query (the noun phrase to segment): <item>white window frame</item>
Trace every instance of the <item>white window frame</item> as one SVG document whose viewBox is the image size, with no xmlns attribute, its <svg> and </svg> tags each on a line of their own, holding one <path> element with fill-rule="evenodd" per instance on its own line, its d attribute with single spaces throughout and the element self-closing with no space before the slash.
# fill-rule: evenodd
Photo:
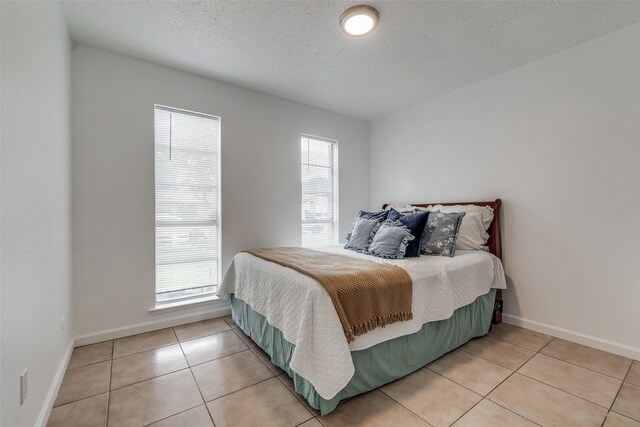
<svg viewBox="0 0 640 427">
<path fill-rule="evenodd" d="M 333 244 L 337 244 L 340 240 L 339 235 L 339 168 L 338 157 L 339 147 L 338 140 L 331 139 L 310 134 L 302 133 L 300 136 L 300 144 L 304 138 L 306 138 L 321 141 L 333 144 L 332 155 L 333 196 L 334 196 L 333 204 L 334 208 L 333 217 Z M 313 221 L 306 221 L 301 219 L 301 224 L 300 228 L 301 232 L 301 246 L 302 244 L 302 226 L 305 224 L 310 224 L 315 222 Z M 300 179 L 302 179 L 302 169 L 303 165 L 300 156 Z M 301 185 L 300 194 L 302 197 L 302 187 Z M 326 223 L 326 221 L 320 221 L 317 223 Z M 301 215 L 302 213 L 302 199 L 301 201 Z"/>
<path fill-rule="evenodd" d="M 222 255 L 222 210 L 221 151 L 221 136 L 222 122 L 220 116 L 158 104 L 154 104 L 154 137 L 153 141 L 154 147 L 154 280 L 153 297 L 155 305 L 150 311 L 153 312 L 157 311 L 160 312 L 167 308 L 179 307 L 185 305 L 192 305 L 219 299 L 216 295 L 217 287 L 220 286 L 222 265 L 221 261 Z M 155 252 L 157 247 L 156 238 L 156 213 L 155 204 L 157 199 L 156 194 L 155 149 L 156 140 L 155 135 L 155 115 L 157 109 L 173 112 L 218 120 L 218 134 L 215 149 L 217 157 L 217 169 L 216 174 L 217 184 L 216 199 L 217 211 L 216 232 L 217 240 L 216 244 L 217 256 L 216 263 L 217 265 L 216 290 L 196 295 L 169 299 L 169 300 L 159 302 L 157 298 L 156 267 L 157 266 Z"/>
</svg>

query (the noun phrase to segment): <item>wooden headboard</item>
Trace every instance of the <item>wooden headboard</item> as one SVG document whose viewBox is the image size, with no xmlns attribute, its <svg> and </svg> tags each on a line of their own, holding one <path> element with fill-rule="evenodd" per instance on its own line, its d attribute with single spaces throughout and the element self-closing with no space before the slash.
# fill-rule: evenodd
<svg viewBox="0 0 640 427">
<path fill-rule="evenodd" d="M 494 212 L 494 218 L 488 230 L 489 237 L 488 242 L 489 252 L 493 254 L 497 257 L 502 260 L 502 251 L 500 229 L 500 210 L 502 202 L 500 198 L 493 201 L 463 202 L 429 203 L 416 203 L 411 205 L 421 207 L 426 207 L 430 205 L 442 205 L 446 206 L 457 205 L 467 205 L 488 206 L 492 208 Z M 381 208 L 386 209 L 389 204 L 384 204 Z"/>
<path fill-rule="evenodd" d="M 467 205 L 488 206 L 492 208 L 494 213 L 494 218 L 488 230 L 489 237 L 488 242 L 489 251 L 497 257 L 502 260 L 502 250 L 500 228 L 500 211 L 502 203 L 501 199 L 497 199 L 493 201 L 461 202 L 433 203 L 422 203 L 412 204 L 413 206 L 424 207 L 431 205 L 442 205 L 446 206 L 455 205 Z M 496 292 L 496 301 L 493 314 L 492 323 L 496 324 L 501 323 L 501 317 L 503 309 L 502 290 L 498 289 Z M 389 204 L 384 204 L 382 208 L 386 209 Z"/>
</svg>

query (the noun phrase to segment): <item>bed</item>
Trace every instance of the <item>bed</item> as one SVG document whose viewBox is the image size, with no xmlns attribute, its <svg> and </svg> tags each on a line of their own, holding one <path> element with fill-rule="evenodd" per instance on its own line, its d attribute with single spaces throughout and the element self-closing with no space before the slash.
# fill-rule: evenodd
<svg viewBox="0 0 640 427">
<path fill-rule="evenodd" d="M 396 260 L 385 260 L 347 250 L 338 245 L 319 249 L 329 253 L 394 264 L 405 269 L 413 281 L 412 320 L 391 324 L 363 334 L 347 342 L 334 306 L 323 287 L 315 280 L 294 270 L 246 253 L 236 254 L 217 293 L 221 298 L 230 300 L 233 318 L 237 325 L 271 357 L 271 361 L 293 379 L 295 390 L 324 415 L 333 411 L 342 400 L 373 389 L 409 374 L 473 338 L 487 333 L 491 323 L 500 323 L 502 306 L 501 290 L 506 288 L 501 258 L 500 225 L 500 199 L 489 202 L 442 203 L 442 205 L 468 205 L 491 206 L 495 216 L 489 230 L 488 251 L 458 251 L 455 257 L 426 256 Z M 424 208 L 430 204 L 414 204 Z"/>
</svg>

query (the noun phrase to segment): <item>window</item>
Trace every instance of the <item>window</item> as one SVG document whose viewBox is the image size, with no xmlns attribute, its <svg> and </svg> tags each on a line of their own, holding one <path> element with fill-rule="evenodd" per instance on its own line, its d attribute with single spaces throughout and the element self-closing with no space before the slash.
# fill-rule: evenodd
<svg viewBox="0 0 640 427">
<path fill-rule="evenodd" d="M 337 187 L 337 143 L 334 141 L 303 135 L 301 139 L 301 152 L 302 210 L 302 246 L 316 246 L 333 244 L 337 242 L 338 224 Z"/>
<path fill-rule="evenodd" d="M 171 302 L 214 294 L 218 285 L 220 232 L 219 171 L 220 118 L 213 116 L 155 105 L 155 235 L 156 257 L 156 303 Z"/>
</svg>

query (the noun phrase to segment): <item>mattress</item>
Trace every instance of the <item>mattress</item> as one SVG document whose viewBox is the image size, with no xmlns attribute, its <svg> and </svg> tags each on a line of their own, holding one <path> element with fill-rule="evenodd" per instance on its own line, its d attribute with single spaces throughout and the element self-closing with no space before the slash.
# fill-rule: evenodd
<svg viewBox="0 0 640 427">
<path fill-rule="evenodd" d="M 322 398 L 331 399 L 348 384 L 355 371 L 350 352 L 365 349 L 383 342 L 419 331 L 425 323 L 449 318 L 455 310 L 471 303 L 478 297 L 487 293 L 491 289 L 506 289 L 503 267 L 499 259 L 488 252 L 480 251 L 457 251 L 455 257 L 426 256 L 397 260 L 388 260 L 354 252 L 337 245 L 318 249 L 351 257 L 365 258 L 377 262 L 387 262 L 404 268 L 413 280 L 413 320 L 389 325 L 361 335 L 349 344 L 344 335 L 340 322 L 329 296 L 318 282 L 296 271 L 245 253 L 236 254 L 217 292 L 222 299 L 228 299 L 232 294 L 246 303 L 257 313 L 265 317 L 269 324 L 281 331 L 285 339 L 296 347 L 289 363 L 290 369 L 309 381 Z"/>
</svg>

